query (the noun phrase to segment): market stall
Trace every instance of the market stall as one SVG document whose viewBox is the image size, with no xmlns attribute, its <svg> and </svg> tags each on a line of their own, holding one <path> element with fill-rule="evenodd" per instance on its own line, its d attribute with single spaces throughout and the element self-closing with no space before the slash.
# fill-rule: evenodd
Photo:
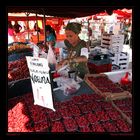
<svg viewBox="0 0 140 140">
<path fill-rule="evenodd" d="M 83 82 L 79 85 L 81 85 L 80 89 L 76 92 L 72 92 L 67 95 L 60 89 L 53 92 L 54 104 L 56 110 L 55 112 L 48 108 L 43 107 L 38 105 L 34 105 L 34 98 L 32 92 L 28 92 L 23 95 L 17 96 L 14 98 L 9 99 L 8 108 L 8 131 L 11 132 L 132 132 L 132 98 L 130 92 L 121 92 L 124 90 L 114 83 L 114 87 L 110 88 L 110 87 L 106 89 L 105 85 L 100 81 L 100 84 L 103 84 L 104 89 L 100 89 L 102 92 L 98 92 L 99 81 L 96 83 L 96 75 L 90 75 L 84 80 L 88 83 Z M 92 81 L 95 78 L 94 84 L 97 84 L 95 88 Z M 101 73 L 97 76 L 104 78 Z M 106 93 L 102 90 L 106 90 L 109 89 Z M 16 123 L 13 119 L 13 117 L 16 118 Z M 92 83 L 91 85 L 88 81 L 89 79 Z M 111 96 L 110 94 L 114 95 L 116 96 Z M 106 80 L 103 79 L 102 82 Z M 109 84 L 109 79 L 107 83 Z"/>
<path fill-rule="evenodd" d="M 89 55 L 89 66 L 91 66 L 91 72 L 83 79 L 82 79 L 73 73 L 69 73 L 69 66 L 64 66 L 61 70 L 57 71 L 48 68 L 48 56 L 51 52 L 40 54 L 38 50 L 38 46 L 33 43 L 29 43 L 20 45 L 15 43 L 10 46 L 8 50 L 8 98 L 8 132 L 94 132 L 123 132 L 130 133 L 133 131 L 132 124 L 132 85 L 132 69 L 128 70 L 126 66 L 124 70 L 120 65 L 117 67 L 121 67 L 121 71 L 112 71 L 112 58 L 106 53 L 101 53 L 103 52 L 112 51 L 112 45 L 107 46 L 106 50 L 102 50 L 103 44 L 103 40 L 101 45 L 98 49 L 90 50 Z M 120 58 L 116 58 L 113 63 L 117 65 Z M 119 48 L 117 49 L 113 49 L 117 54 L 121 52 Z M 55 61 L 59 62 L 58 55 Z M 92 72 L 93 66 L 96 71 Z M 48 102 L 47 98 L 52 100 Z M 110 52 L 112 57 L 113 52 Z"/>
</svg>

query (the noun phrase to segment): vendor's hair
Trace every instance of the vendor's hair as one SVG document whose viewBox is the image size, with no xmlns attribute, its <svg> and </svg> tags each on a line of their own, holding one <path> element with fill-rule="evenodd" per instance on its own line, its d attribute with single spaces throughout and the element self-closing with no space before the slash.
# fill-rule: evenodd
<svg viewBox="0 0 140 140">
<path fill-rule="evenodd" d="M 8 21 L 8 28 L 11 28 L 12 30 L 13 26 L 12 24 L 11 21 Z"/>
<path fill-rule="evenodd" d="M 70 30 L 77 34 L 79 34 L 81 31 L 81 26 L 83 26 L 79 23 L 75 22 L 70 22 L 70 24 L 69 22 L 65 28 L 65 30 Z"/>
<path fill-rule="evenodd" d="M 46 33 L 48 30 L 51 34 L 52 32 L 55 37 L 56 39 L 56 34 L 54 29 L 49 25 L 45 25 L 45 29 Z"/>
</svg>

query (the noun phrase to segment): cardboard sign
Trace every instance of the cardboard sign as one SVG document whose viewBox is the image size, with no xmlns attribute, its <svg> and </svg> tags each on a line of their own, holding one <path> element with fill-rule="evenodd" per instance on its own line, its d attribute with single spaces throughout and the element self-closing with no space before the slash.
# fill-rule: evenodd
<svg viewBox="0 0 140 140">
<path fill-rule="evenodd" d="M 34 57 L 26 56 L 26 58 L 30 74 L 31 81 L 32 85 L 33 94 L 34 98 L 34 104 L 35 104 L 48 108 L 53 109 L 51 110 L 55 111 L 53 104 L 52 93 L 50 80 L 49 71 L 50 70 L 48 66 L 48 62 L 47 59 L 43 58 Z"/>
</svg>

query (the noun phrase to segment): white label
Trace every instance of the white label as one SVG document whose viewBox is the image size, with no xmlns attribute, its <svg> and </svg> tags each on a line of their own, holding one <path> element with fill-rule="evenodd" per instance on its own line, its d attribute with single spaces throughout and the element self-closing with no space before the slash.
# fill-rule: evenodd
<svg viewBox="0 0 140 140">
<path fill-rule="evenodd" d="M 35 45 L 33 45 L 33 56 L 35 57 L 39 57 L 39 47 Z"/>
<path fill-rule="evenodd" d="M 82 48 L 81 51 L 81 56 L 86 56 L 88 60 L 89 54 L 88 56 L 89 52 L 88 54 L 88 49 L 86 48 Z"/>
<path fill-rule="evenodd" d="M 32 85 L 34 100 L 34 104 L 36 104 L 44 107 L 49 108 L 55 111 L 53 104 L 52 94 L 50 78 L 49 74 L 49 70 L 50 70 L 48 66 L 48 62 L 47 59 L 43 58 L 34 57 L 26 56 L 26 58 L 30 74 L 31 81 Z"/>
</svg>

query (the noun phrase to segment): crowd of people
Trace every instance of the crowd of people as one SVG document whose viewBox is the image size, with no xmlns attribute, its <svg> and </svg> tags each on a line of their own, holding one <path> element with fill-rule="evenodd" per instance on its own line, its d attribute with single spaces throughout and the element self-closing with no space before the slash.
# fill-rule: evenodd
<svg viewBox="0 0 140 140">
<path fill-rule="evenodd" d="M 19 41 L 18 40 L 18 38 L 22 38 L 20 33 L 23 33 L 25 41 L 28 40 L 32 40 L 32 39 L 29 27 L 24 25 L 23 27 L 17 22 L 19 21 L 15 21 L 14 26 L 11 21 L 8 21 L 8 44 L 15 42 Z M 39 32 L 40 34 L 41 30 L 39 27 L 39 25 L 38 27 L 36 22 L 34 25 L 34 32 Z M 28 34 L 28 30 L 29 32 L 29 37 Z"/>
<path fill-rule="evenodd" d="M 16 38 L 16 34 L 17 36 L 18 32 L 19 34 L 22 28 L 21 24 L 20 26 L 16 20 L 14 25 L 12 25 L 11 21 L 8 21 L 8 44 L 14 42 L 15 42 Z"/>
<path fill-rule="evenodd" d="M 121 27 L 120 25 L 121 33 L 124 34 L 124 44 L 128 44 L 131 43 L 131 32 L 132 24 L 132 20 L 128 20 L 127 18 L 127 20 L 123 19 L 121 22 Z"/>
</svg>

